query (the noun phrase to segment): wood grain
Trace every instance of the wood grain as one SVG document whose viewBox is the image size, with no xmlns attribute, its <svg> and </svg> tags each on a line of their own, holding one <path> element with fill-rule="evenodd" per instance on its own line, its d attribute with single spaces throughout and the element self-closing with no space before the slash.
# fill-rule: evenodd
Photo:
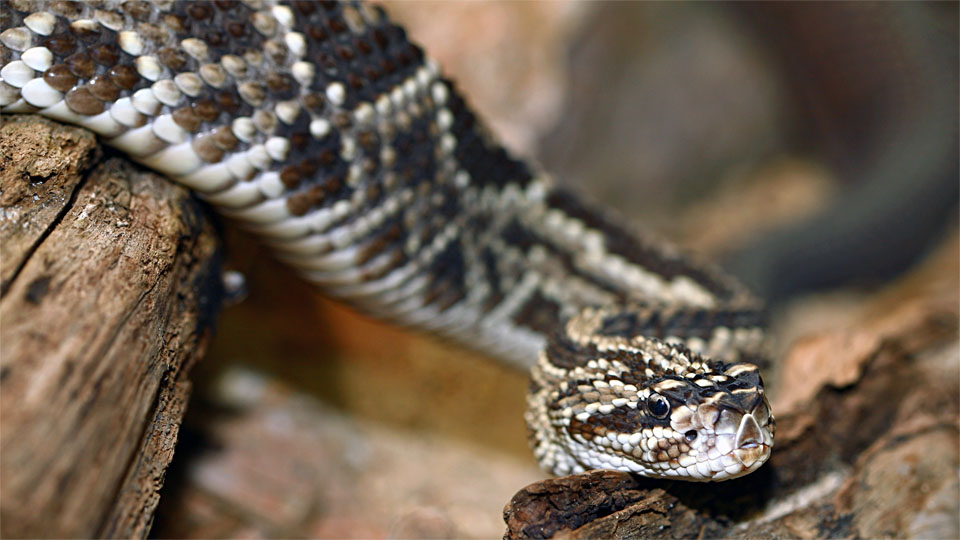
<svg viewBox="0 0 960 540">
<path fill-rule="evenodd" d="M 97 160 L 101 153 L 90 134 L 34 117 L 6 117 L 0 131 L 0 222 L 2 295 L 0 299 L 0 530 L 2 537 L 143 537 L 148 533 L 190 390 L 189 369 L 203 355 L 219 302 L 219 243 L 202 207 L 186 191 L 153 174 L 144 173 L 122 159 Z"/>
</svg>

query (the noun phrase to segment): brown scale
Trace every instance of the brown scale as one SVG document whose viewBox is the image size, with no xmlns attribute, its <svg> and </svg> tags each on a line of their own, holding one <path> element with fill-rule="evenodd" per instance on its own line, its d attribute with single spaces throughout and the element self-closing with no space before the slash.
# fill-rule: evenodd
<svg viewBox="0 0 960 540">
<path fill-rule="evenodd" d="M 172 116 L 174 122 L 186 131 L 192 133 L 194 133 L 198 131 L 202 123 L 201 119 L 199 118 L 191 107 L 188 105 L 173 111 Z"/>
<path fill-rule="evenodd" d="M 150 23 L 145 22 L 138 24 L 136 29 L 140 36 L 158 45 L 160 45 L 168 41 L 170 35 L 166 28 Z"/>
<path fill-rule="evenodd" d="M 403 265 L 409 260 L 409 258 L 402 248 L 395 249 L 387 263 L 380 268 L 373 270 L 362 272 L 362 279 L 367 282 L 379 280 Z"/>
<path fill-rule="evenodd" d="M 95 43 L 99 41 L 103 32 L 101 26 L 95 23 L 87 25 L 82 21 L 76 21 L 69 25 L 69 29 L 74 36 L 81 41 L 90 44 Z"/>
<path fill-rule="evenodd" d="M 281 65 L 285 62 L 288 52 L 287 47 L 282 43 L 280 41 L 271 39 L 264 42 L 263 49 L 267 56 L 276 64 Z"/>
<path fill-rule="evenodd" d="M 306 26 L 306 34 L 312 39 L 316 41 L 321 43 L 327 40 L 329 36 L 328 35 L 325 29 L 321 26 L 312 24 Z"/>
<path fill-rule="evenodd" d="M 311 178 L 319 170 L 320 166 L 319 162 L 315 159 L 311 158 L 303 159 L 298 168 L 301 177 L 306 178 Z"/>
<path fill-rule="evenodd" d="M 305 150 L 308 146 L 312 138 L 309 134 L 305 132 L 299 131 L 289 135 L 289 139 L 292 147 L 297 150 L 301 151 Z M 303 113 L 298 113 L 298 116 Z"/>
<path fill-rule="evenodd" d="M 280 181 L 289 189 L 295 188 L 302 180 L 302 176 L 300 170 L 295 165 L 289 165 L 280 170 Z"/>
<path fill-rule="evenodd" d="M 208 163 L 216 163 L 221 162 L 225 154 L 224 151 L 217 146 L 211 135 L 207 134 L 203 134 L 193 138 L 190 145 L 201 159 Z"/>
<path fill-rule="evenodd" d="M 322 113 L 324 109 L 325 99 L 321 94 L 314 92 L 306 94 L 301 97 L 301 103 L 308 111 L 317 114 Z"/>
<path fill-rule="evenodd" d="M 149 2 L 142 0 L 131 0 L 124 2 L 120 7 L 135 20 L 140 21 L 145 21 L 149 20 L 153 10 L 152 6 Z"/>
<path fill-rule="evenodd" d="M 231 115 L 235 115 L 240 109 L 242 105 L 240 98 L 234 90 L 226 90 L 216 93 L 215 99 L 220 109 Z"/>
<path fill-rule="evenodd" d="M 111 80 L 115 85 L 124 90 L 132 90 L 140 80 L 140 77 L 136 70 L 132 67 L 127 65 L 115 65 L 110 67 L 108 74 Z"/>
<path fill-rule="evenodd" d="M 104 66 L 114 66 L 119 60 L 120 56 L 118 47 L 116 45 L 109 43 L 104 43 L 88 49 L 89 54 L 95 63 Z"/>
<path fill-rule="evenodd" d="M 95 74 L 96 66 L 92 59 L 82 51 L 69 56 L 64 60 L 64 64 L 68 67 L 73 74 L 80 78 L 87 79 L 91 78 Z"/>
<path fill-rule="evenodd" d="M 274 72 L 270 72 L 265 75 L 264 80 L 271 93 L 276 97 L 280 99 L 289 99 L 293 96 L 297 87 L 296 82 L 290 75 Z"/>
<path fill-rule="evenodd" d="M 63 64 L 54 65 L 44 73 L 44 78 L 45 82 L 55 89 L 61 92 L 66 92 L 70 90 L 77 84 L 79 80 L 67 66 Z"/>
<path fill-rule="evenodd" d="M 180 14 L 170 13 L 164 15 L 163 20 L 165 24 L 176 32 L 182 34 L 189 34 L 191 27 L 190 21 L 184 16 Z"/>
<path fill-rule="evenodd" d="M 219 117 L 220 111 L 215 102 L 209 99 L 201 99 L 194 102 L 192 106 L 197 116 L 204 122 L 213 122 Z"/>
<path fill-rule="evenodd" d="M 241 7 L 239 0 L 214 0 L 213 4 L 221 11 L 231 11 L 237 8 Z"/>
<path fill-rule="evenodd" d="M 101 113 L 105 110 L 105 103 L 92 94 L 87 86 L 82 86 L 69 91 L 65 96 L 65 100 L 70 109 L 80 114 L 91 115 L 95 115 Z"/>
<path fill-rule="evenodd" d="M 388 228 L 381 234 L 369 242 L 362 248 L 357 257 L 357 264 L 362 265 L 368 262 L 387 248 L 392 245 L 405 236 L 406 230 L 399 223 L 395 223 Z"/>
<path fill-rule="evenodd" d="M 188 60 L 187 54 L 177 47 L 164 47 L 157 52 L 157 57 L 162 64 L 175 71 L 181 71 L 186 64 Z"/>
<path fill-rule="evenodd" d="M 83 6 L 77 2 L 61 0 L 59 0 L 52 3 L 48 6 L 48 9 L 55 14 L 60 15 L 69 19 L 75 19 L 81 16 L 83 10 Z"/>
<path fill-rule="evenodd" d="M 247 37 L 251 34 L 248 26 L 242 23 L 238 22 L 229 22 L 226 26 L 227 32 L 235 39 L 239 39 Z"/>
<path fill-rule="evenodd" d="M 291 4 L 297 11 L 304 15 L 308 16 L 315 12 L 317 7 L 315 2 L 307 0 L 294 0 Z"/>
<path fill-rule="evenodd" d="M 224 33 L 217 30 L 211 30 L 203 33 L 203 39 L 210 48 L 220 48 L 230 43 L 227 37 Z M 229 23 L 226 28 L 234 38 L 240 38 L 245 36 L 242 32 L 238 35 L 230 30 L 238 24 L 236 23 Z"/>
<path fill-rule="evenodd" d="M 99 74 L 94 77 L 88 82 L 86 86 L 94 97 L 105 102 L 113 102 L 120 96 L 120 89 L 112 82 L 107 74 Z"/>
<path fill-rule="evenodd" d="M 187 2 L 186 13 L 192 18 L 198 21 L 205 21 L 213 16 L 213 10 L 208 3 L 198 2 Z"/>
<path fill-rule="evenodd" d="M 66 33 L 62 33 L 47 38 L 44 44 L 55 56 L 64 57 L 72 54 L 76 51 L 77 43 L 76 39 L 72 36 Z"/>
<path fill-rule="evenodd" d="M 232 129 L 228 126 L 220 126 L 211 131 L 211 137 L 214 143 L 220 148 L 225 151 L 231 151 L 235 149 L 240 142 L 233 133 Z"/>
</svg>

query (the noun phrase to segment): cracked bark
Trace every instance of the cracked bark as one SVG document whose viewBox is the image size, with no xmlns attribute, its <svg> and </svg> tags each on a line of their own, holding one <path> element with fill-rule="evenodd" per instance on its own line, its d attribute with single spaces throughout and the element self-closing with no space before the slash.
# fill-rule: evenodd
<svg viewBox="0 0 960 540">
<path fill-rule="evenodd" d="M 202 207 L 185 190 L 116 158 L 103 161 L 95 138 L 87 132 L 31 116 L 5 117 L 0 133 L 0 377 L 0 537 L 144 537 L 148 533 L 190 390 L 189 370 L 204 352 L 219 304 L 219 243 Z"/>
</svg>

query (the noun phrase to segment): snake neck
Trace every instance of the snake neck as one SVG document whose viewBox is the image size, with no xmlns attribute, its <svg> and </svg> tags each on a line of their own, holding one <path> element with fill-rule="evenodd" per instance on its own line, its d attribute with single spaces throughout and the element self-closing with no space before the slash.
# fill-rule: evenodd
<svg viewBox="0 0 960 540">
<path fill-rule="evenodd" d="M 736 283 L 705 265 L 693 263 L 675 249 L 627 227 L 557 187 L 537 167 L 511 156 L 492 136 L 455 87 L 381 8 L 364 4 L 260 1 L 202 3 L 166 1 L 148 2 L 53 3 L 49 12 L 29 12 L 30 4 L 3 3 L 1 104 L 4 112 L 33 112 L 86 127 L 137 161 L 189 187 L 272 246 L 276 255 L 325 291 L 375 315 L 441 333 L 521 365 L 530 365 L 560 323 L 585 307 L 630 302 L 667 306 L 687 305 L 710 309 L 753 302 Z"/>
</svg>

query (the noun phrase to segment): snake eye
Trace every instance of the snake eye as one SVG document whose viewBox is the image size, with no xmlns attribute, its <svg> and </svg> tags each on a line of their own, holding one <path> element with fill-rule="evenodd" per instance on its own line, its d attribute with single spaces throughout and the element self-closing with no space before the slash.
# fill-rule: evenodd
<svg viewBox="0 0 960 540">
<path fill-rule="evenodd" d="M 652 394 L 647 401 L 647 407 L 649 411 L 654 417 L 662 419 L 666 417 L 670 410 L 670 406 L 668 400 L 664 397 L 658 394 Z"/>
</svg>

